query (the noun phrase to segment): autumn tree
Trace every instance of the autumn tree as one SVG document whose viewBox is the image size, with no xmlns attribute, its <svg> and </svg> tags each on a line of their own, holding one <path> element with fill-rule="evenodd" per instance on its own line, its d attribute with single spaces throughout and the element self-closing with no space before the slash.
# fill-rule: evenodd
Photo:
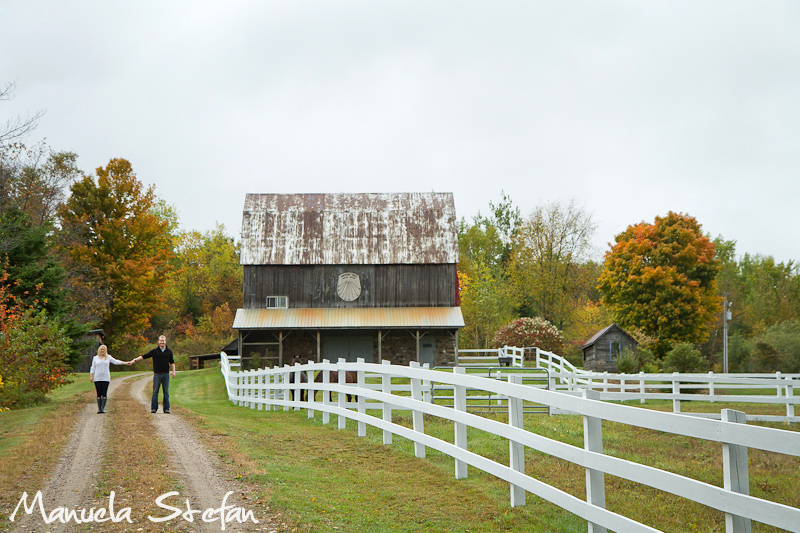
<svg viewBox="0 0 800 533">
<path fill-rule="evenodd" d="M 505 264 L 510 254 L 512 238 L 520 219 L 519 209 L 515 207 L 507 196 L 503 195 L 502 201 L 497 204 L 490 203 L 490 214 L 487 218 L 479 213 L 469 225 L 463 218 L 457 226 L 459 249 L 458 275 L 460 304 L 466 326 L 460 335 L 461 346 L 469 348 L 488 348 L 496 330 L 515 317 L 505 274 Z"/>
<path fill-rule="evenodd" d="M 596 279 L 597 268 L 593 268 L 590 260 L 592 251 L 591 238 L 596 227 L 590 214 L 571 202 L 566 205 L 554 203 L 537 207 L 525 221 L 517 228 L 509 261 L 506 269 L 509 281 L 522 315 L 542 317 L 561 330 L 570 325 L 577 311 L 590 299 Z"/>
<path fill-rule="evenodd" d="M 43 141 L 30 148 L 18 143 L 0 147 L 0 208 L 14 207 L 29 214 L 34 224 L 45 225 L 53 221 L 60 206 L 64 201 L 70 185 L 82 175 L 76 165 L 77 155 L 68 151 L 57 152 L 48 147 Z"/>
<path fill-rule="evenodd" d="M 167 284 L 165 293 L 168 303 L 166 313 L 159 318 L 162 328 L 179 321 L 197 326 L 202 317 L 210 314 L 224 305 L 233 310 L 241 307 L 242 297 L 243 270 L 239 262 L 239 247 L 232 237 L 228 236 L 223 225 L 217 225 L 216 229 L 203 233 L 193 231 L 181 233 L 177 240 L 176 254 L 172 262 L 174 270 Z"/>
<path fill-rule="evenodd" d="M 106 167 L 96 168 L 96 177 L 86 176 L 71 187 L 71 196 L 59 212 L 62 229 L 61 245 L 69 267 L 71 288 L 84 317 L 88 320 L 97 319 L 113 339 L 141 335 L 164 304 L 163 292 L 171 268 L 169 262 L 173 255 L 169 220 L 159 215 L 157 198 L 152 186 L 145 188 L 136 176 L 130 163 L 123 159 L 112 159 Z"/>
<path fill-rule="evenodd" d="M 49 318 L 45 311 L 38 310 L 15 295 L 10 289 L 14 285 L 10 280 L 7 272 L 0 268 L 0 379 L 3 385 L 0 389 L 0 407 L 26 407 L 44 399 L 47 393 L 66 382 L 69 368 L 67 364 L 70 340 L 57 322 Z"/>
<path fill-rule="evenodd" d="M 654 224 L 643 222 L 630 226 L 615 238 L 616 244 L 606 253 L 604 268 L 598 286 L 604 303 L 614 313 L 619 324 L 627 328 L 636 328 L 656 339 L 654 351 L 658 357 L 664 357 L 673 344 L 682 342 L 697 343 L 705 339 L 715 320 L 714 314 L 721 306 L 720 298 L 716 294 L 716 277 L 720 268 L 720 262 L 715 256 L 714 244 L 702 234 L 700 224 L 689 215 L 670 212 L 664 217 L 656 217 Z"/>
</svg>

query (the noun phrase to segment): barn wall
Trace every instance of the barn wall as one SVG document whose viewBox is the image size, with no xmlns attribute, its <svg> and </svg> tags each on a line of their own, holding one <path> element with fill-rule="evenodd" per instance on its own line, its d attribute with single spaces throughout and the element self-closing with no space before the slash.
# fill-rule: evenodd
<svg viewBox="0 0 800 533">
<path fill-rule="evenodd" d="M 244 265 L 244 308 L 265 308 L 267 296 L 288 296 L 288 306 L 294 308 L 398 307 L 455 307 L 456 266 L 451 264 L 411 265 Z M 360 277 L 361 295 L 355 300 L 348 303 L 337 296 L 337 285 L 340 274 L 349 272 L 356 273 Z"/>
</svg>

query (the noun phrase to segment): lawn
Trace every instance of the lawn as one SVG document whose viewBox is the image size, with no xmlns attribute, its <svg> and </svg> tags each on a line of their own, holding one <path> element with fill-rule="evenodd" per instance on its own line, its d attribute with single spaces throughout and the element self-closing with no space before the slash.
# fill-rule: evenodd
<svg viewBox="0 0 800 533">
<path fill-rule="evenodd" d="M 528 494 L 527 506 L 510 508 L 508 484 L 470 467 L 467 480 L 454 480 L 452 458 L 430 449 L 425 460 L 414 458 L 413 443 L 396 435 L 392 446 L 383 446 L 380 431 L 369 427 L 365 438 L 356 437 L 356 423 L 349 421 L 347 430 L 339 431 L 334 416 L 329 425 L 323 425 L 320 412 L 310 421 L 305 412 L 261 411 L 235 406 L 227 400 L 218 369 L 191 372 L 173 383 L 175 402 L 205 433 L 208 443 L 224 456 L 234 473 L 253 486 L 258 498 L 267 500 L 301 531 L 472 531 L 586 531 L 586 523 L 554 506 Z M 603 424 L 605 452 L 722 486 L 721 445 L 607 422 Z M 606 475 L 607 508 L 665 531 L 724 531 L 724 514 L 675 496 Z M 800 459 L 750 450 L 751 494 L 800 507 Z M 585 471 L 577 466 L 529 449 L 526 453 L 526 473 L 583 499 L 585 493 Z M 579 447 L 583 442 L 582 417 L 526 415 L 526 429 Z M 469 449 L 507 465 L 508 441 L 477 429 L 469 429 Z M 447 441 L 453 441 L 453 424 L 426 417 L 426 432 Z M 411 426 L 410 413 L 395 412 L 394 421 Z M 755 523 L 753 531 L 775 531 Z M 487 415 L 503 420 L 504 414 Z"/>
</svg>

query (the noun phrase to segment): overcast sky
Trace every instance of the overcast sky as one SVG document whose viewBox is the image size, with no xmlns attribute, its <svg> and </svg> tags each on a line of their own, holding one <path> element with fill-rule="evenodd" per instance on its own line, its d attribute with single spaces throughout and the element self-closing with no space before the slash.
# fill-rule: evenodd
<svg viewBox="0 0 800 533">
<path fill-rule="evenodd" d="M 737 241 L 737 253 L 771 255 L 781 262 L 800 259 L 800 3 L 793 1 L 417 1 L 74 1 L 0 0 L 0 82 L 17 81 L 14 100 L 0 103 L 0 120 L 47 110 L 28 143 L 44 138 L 53 149 L 77 152 L 79 167 L 88 173 L 118 156 L 130 160 L 138 177 L 178 210 L 182 228 L 208 231 L 219 221 L 238 240 L 245 193 L 388 192 L 454 192 L 458 217 L 470 218 L 507 193 L 525 215 L 542 203 L 577 201 L 596 222 L 597 258 L 626 226 L 677 210 L 694 216 L 709 234 Z"/>
</svg>

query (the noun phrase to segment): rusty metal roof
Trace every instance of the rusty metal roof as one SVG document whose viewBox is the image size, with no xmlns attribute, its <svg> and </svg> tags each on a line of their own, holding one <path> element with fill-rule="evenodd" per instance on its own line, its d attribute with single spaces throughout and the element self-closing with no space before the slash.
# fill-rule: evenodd
<svg viewBox="0 0 800 533">
<path fill-rule="evenodd" d="M 586 343 L 581 346 L 581 349 L 585 349 L 594 344 L 604 335 L 612 329 L 615 328 L 619 329 L 621 332 L 629 337 L 635 342 L 637 341 L 628 333 L 615 323 L 612 324 L 602 329 L 593 335 Z"/>
<path fill-rule="evenodd" d="M 387 264 L 445 264 L 458 262 L 455 206 L 452 193 L 376 193 L 340 194 L 247 194 L 243 211 L 240 264 L 246 265 Z"/>
<path fill-rule="evenodd" d="M 255 329 L 372 329 L 417 328 L 421 329 L 438 328 L 456 329 L 465 327 L 460 307 L 407 307 L 405 308 L 337 308 L 237 309 L 232 329 L 238 330 Z"/>
</svg>

